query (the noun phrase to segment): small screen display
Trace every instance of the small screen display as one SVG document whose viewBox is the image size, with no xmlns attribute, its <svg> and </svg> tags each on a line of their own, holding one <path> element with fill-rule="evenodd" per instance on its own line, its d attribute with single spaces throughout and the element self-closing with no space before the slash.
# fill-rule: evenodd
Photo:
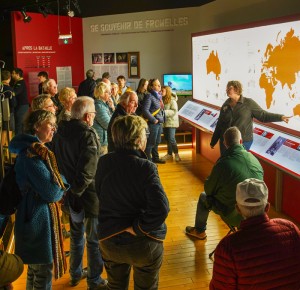
<svg viewBox="0 0 300 290">
<path fill-rule="evenodd" d="M 188 96 L 192 95 L 192 74 L 164 74 L 163 77 L 163 83 L 165 86 L 169 86 L 171 87 L 173 92 L 174 92 L 178 95 L 183 95 Z"/>
</svg>

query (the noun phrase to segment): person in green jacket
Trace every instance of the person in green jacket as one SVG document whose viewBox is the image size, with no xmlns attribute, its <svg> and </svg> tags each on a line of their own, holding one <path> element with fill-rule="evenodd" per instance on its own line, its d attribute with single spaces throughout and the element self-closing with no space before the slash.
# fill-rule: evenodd
<svg viewBox="0 0 300 290">
<path fill-rule="evenodd" d="M 239 226 L 242 219 L 242 216 L 238 214 L 235 208 L 236 200 L 236 185 L 248 178 L 255 178 L 263 181 L 263 170 L 261 165 L 255 156 L 246 150 L 242 144 L 241 133 L 237 127 L 229 127 L 224 134 L 224 143 L 226 147 L 226 150 L 223 155 L 219 158 L 214 166 L 210 175 L 205 182 L 204 187 L 205 192 L 201 193 L 198 201 L 195 222 L 195 226 L 186 226 L 186 234 L 201 239 L 205 239 L 207 235 L 205 231 L 209 212 L 211 210 L 220 215 L 224 221 L 233 226 Z"/>
</svg>

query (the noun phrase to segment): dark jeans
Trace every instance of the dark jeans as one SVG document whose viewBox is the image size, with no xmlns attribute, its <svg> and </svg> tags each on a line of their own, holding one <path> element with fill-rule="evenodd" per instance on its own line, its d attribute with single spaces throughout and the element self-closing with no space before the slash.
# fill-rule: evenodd
<svg viewBox="0 0 300 290">
<path fill-rule="evenodd" d="M 52 271 L 53 265 L 52 263 L 50 264 L 29 264 L 28 266 L 27 275 L 26 290 L 51 290 L 52 288 Z"/>
<path fill-rule="evenodd" d="M 87 248 L 87 258 L 88 268 L 87 283 L 90 288 L 94 288 L 102 282 L 103 280 L 100 275 L 102 274 L 103 268 L 103 262 L 99 247 L 98 239 L 97 236 L 98 218 L 86 218 L 81 222 L 74 222 L 70 216 L 70 234 L 71 232 L 70 241 L 70 274 L 71 278 L 75 279 L 79 279 L 82 274 L 82 262 L 84 250 L 85 242 L 84 232 L 86 234 Z"/>
<path fill-rule="evenodd" d="M 163 255 L 163 243 L 151 239 L 145 236 L 141 237 L 133 237 L 135 236 L 127 237 L 131 234 L 123 233 L 122 234 L 100 242 L 100 246 L 108 278 L 108 289 L 113 290 L 127 290 L 129 282 L 131 267 L 132 265 L 134 273 L 133 275 L 134 283 L 134 290 L 140 290 L 145 289 L 150 290 L 154 290 L 158 289 L 159 275 L 159 271 L 162 263 Z"/>
<path fill-rule="evenodd" d="M 202 232 L 206 230 L 207 221 L 209 214 L 209 210 L 207 206 L 207 204 L 206 197 L 207 197 L 205 192 L 202 192 L 199 197 L 197 205 L 197 208 L 195 220 L 195 227 L 198 232 Z"/>
<path fill-rule="evenodd" d="M 155 160 L 159 159 L 158 148 L 159 143 L 160 145 L 161 139 L 162 127 L 161 123 L 153 124 L 148 123 L 149 132 L 149 136 L 147 140 L 147 144 L 146 147 L 145 152 L 149 160 Z"/>
<path fill-rule="evenodd" d="M 224 222 L 230 225 L 238 228 L 240 224 L 243 219 L 243 217 L 238 213 L 236 209 L 233 210 L 224 205 L 216 199 L 214 199 L 210 196 L 207 196 L 205 192 L 202 192 L 199 197 L 198 201 L 196 214 L 195 221 L 195 227 L 197 231 L 201 233 L 206 230 L 207 221 L 209 214 L 210 210 L 212 210 L 221 217 Z"/>
<path fill-rule="evenodd" d="M 176 128 L 170 127 L 165 127 L 167 128 L 163 128 L 164 136 L 165 139 L 167 143 L 168 153 L 170 156 L 173 153 L 177 154 L 178 153 L 178 149 L 176 140 L 175 138 Z"/>
</svg>

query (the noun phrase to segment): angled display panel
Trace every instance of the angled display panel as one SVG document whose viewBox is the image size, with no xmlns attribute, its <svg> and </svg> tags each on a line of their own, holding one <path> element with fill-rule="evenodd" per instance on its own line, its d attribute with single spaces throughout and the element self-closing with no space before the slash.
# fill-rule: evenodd
<svg viewBox="0 0 300 290">
<path fill-rule="evenodd" d="M 225 90 L 227 82 L 231 80 L 239 80 L 243 86 L 243 96 L 252 98 L 264 109 L 271 112 L 283 114 L 287 116 L 293 116 L 288 124 L 278 123 L 276 128 L 300 137 L 300 16 L 291 18 L 276 20 L 266 23 L 257 23 L 242 27 L 235 27 L 220 31 L 211 31 L 192 35 L 193 63 L 193 98 L 197 100 L 220 108 L 227 98 Z"/>
<path fill-rule="evenodd" d="M 288 173 L 299 179 L 300 179 L 300 139 L 291 135 L 282 132 L 259 124 L 254 124 L 253 131 L 253 144 L 249 150 L 267 162 Z M 179 111 L 179 116 L 186 121 L 195 127 L 203 131 L 212 133 L 215 129 L 216 124 L 219 116 L 219 111 L 203 104 L 192 101 L 187 101 Z"/>
</svg>

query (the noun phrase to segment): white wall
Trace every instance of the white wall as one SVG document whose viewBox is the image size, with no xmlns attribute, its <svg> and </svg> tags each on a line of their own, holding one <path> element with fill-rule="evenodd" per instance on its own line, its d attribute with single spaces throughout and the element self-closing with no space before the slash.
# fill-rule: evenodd
<svg viewBox="0 0 300 290">
<path fill-rule="evenodd" d="M 157 77 L 161 80 L 163 73 L 192 73 L 191 33 L 195 33 L 224 27 L 269 19 L 284 16 L 293 15 L 300 12 L 300 7 L 299 0 L 217 0 L 213 2 L 200 7 L 155 11 L 86 18 L 83 21 L 84 58 L 85 70 L 92 68 L 91 54 L 99 52 L 119 52 L 140 51 L 140 59 L 141 77 L 148 78 L 152 78 Z M 117 29 L 113 31 L 105 30 L 101 31 L 101 25 L 110 24 L 111 26 L 115 22 L 117 26 L 125 23 L 131 28 L 127 29 Z M 163 27 L 149 28 L 150 20 L 164 20 L 168 27 Z M 134 28 L 134 24 L 138 23 L 137 20 L 141 24 L 141 28 Z M 171 21 L 175 26 L 170 26 Z M 134 81 L 138 82 L 138 80 L 129 80 Z M 98 27 L 98 31 L 94 30 Z"/>
</svg>

